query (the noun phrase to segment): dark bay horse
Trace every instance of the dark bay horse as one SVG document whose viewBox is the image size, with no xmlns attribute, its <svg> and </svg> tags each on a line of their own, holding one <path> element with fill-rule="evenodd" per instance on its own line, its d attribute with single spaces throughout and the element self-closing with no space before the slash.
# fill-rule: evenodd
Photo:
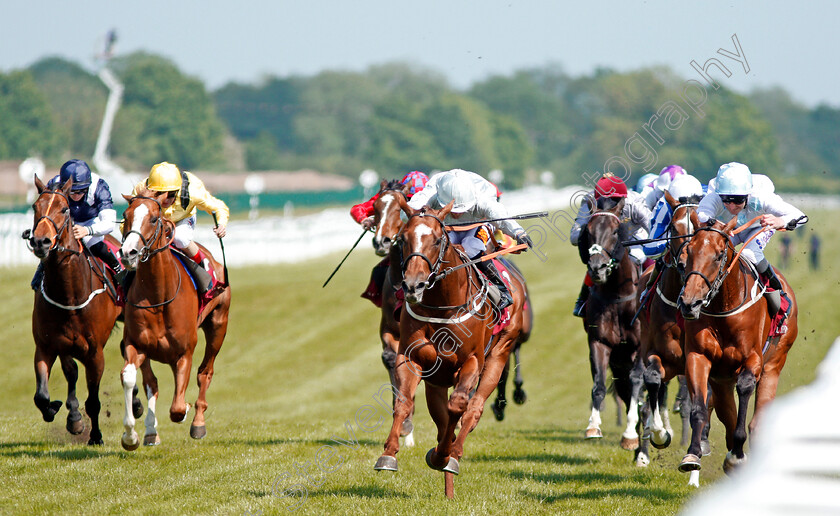
<svg viewBox="0 0 840 516">
<path fill-rule="evenodd" d="M 51 422 L 62 405 L 61 401 L 50 401 L 48 381 L 55 359 L 59 358 L 68 386 L 67 408 L 69 412 L 66 427 L 71 434 L 81 434 L 85 428 L 75 391 L 78 374 L 76 359 L 84 365 L 88 394 L 84 409 L 92 421 L 88 445 L 103 444 L 99 421 L 100 404 L 99 387 L 104 368 L 103 349 L 122 310 L 117 304 L 105 282 L 106 276 L 113 285 L 113 274 L 109 267 L 99 264 L 73 235 L 68 196 L 72 185 L 72 179 L 49 189 L 36 177 L 35 184 L 39 194 L 33 206 L 34 214 L 33 229 L 23 235 L 28 238 L 34 254 L 43 261 L 44 271 L 42 283 L 35 295 L 32 323 L 32 329 L 36 347 L 34 360 L 37 386 L 34 400 L 45 421 Z"/>
<path fill-rule="evenodd" d="M 206 345 L 205 354 L 196 374 L 199 392 L 190 434 L 195 440 L 206 436 L 205 422 L 206 394 L 214 373 L 214 362 L 226 335 L 231 295 L 229 286 L 199 311 L 199 296 L 185 267 L 170 248 L 175 226 L 163 216 L 161 202 L 166 194 L 145 190 L 135 197 L 124 196 L 129 203 L 124 215 L 122 258 L 126 267 L 137 272 L 127 296 L 123 345 L 124 365 L 121 376 L 126 398 L 126 406 L 122 444 L 125 449 L 134 450 L 139 446 L 139 439 L 134 429 L 135 419 L 129 408 L 131 401 L 130 394 L 136 383 L 137 367 L 143 370 L 143 383 L 149 400 L 144 444 L 151 445 L 159 443 L 155 413 L 158 394 L 157 380 L 152 371 L 149 360 L 154 360 L 171 365 L 175 379 L 175 390 L 169 418 L 176 423 L 185 421 L 189 408 L 185 398 L 199 326 L 204 330 Z M 227 283 L 223 267 L 202 247 L 213 266 L 218 280 Z"/>
<path fill-rule="evenodd" d="M 781 274 L 777 272 L 791 302 L 786 332 L 768 341 L 771 323 L 763 286 L 754 269 L 746 260 L 739 259 L 730 238 L 737 222 L 736 218 L 725 225 L 715 220 L 701 226 L 695 213 L 690 213 L 690 219 L 695 228 L 694 236 L 686 246 L 680 265 L 685 272 L 684 286 L 679 297 L 678 305 L 685 320 L 685 341 L 686 375 L 692 407 L 691 414 L 692 438 L 688 451 L 680 465 L 680 471 L 691 471 L 690 485 L 699 485 L 700 453 L 700 435 L 707 418 L 706 397 L 708 384 L 714 393 L 715 410 L 726 431 L 727 454 L 723 464 L 724 471 L 729 472 L 745 460 L 744 446 L 748 435 L 746 421 L 749 400 L 757 386 L 763 396 L 757 397 L 752 427 L 764 407 L 775 395 L 778 377 L 789 350 L 798 332 L 796 299 L 790 286 Z M 732 388 L 737 391 L 738 404 L 736 409 Z M 772 349 L 763 350 L 766 342 Z M 770 378 L 763 378 L 765 369 Z"/>
<path fill-rule="evenodd" d="M 495 336 L 493 330 L 498 314 L 488 298 L 488 282 L 472 267 L 455 268 L 468 261 L 462 251 L 450 243 L 443 220 L 451 210 L 452 203 L 439 210 L 428 209 L 412 210 L 403 199 L 400 206 L 409 217 L 401 235 L 403 254 L 401 268 L 406 301 L 400 321 L 400 340 L 395 369 L 396 381 L 400 394 L 396 403 L 392 427 L 375 469 L 396 471 L 400 429 L 403 421 L 411 412 L 417 385 L 425 379 L 427 404 L 438 430 L 437 443 L 426 455 L 427 466 L 445 472 L 445 492 L 448 497 L 454 496 L 453 474 L 458 474 L 465 439 L 478 423 L 486 400 L 496 386 L 523 324 L 524 286 L 512 277 L 513 305 L 509 308 L 510 322 Z M 455 432 L 459 420 L 462 426 L 456 437 Z M 455 388 L 449 397 L 449 387 Z"/>
<path fill-rule="evenodd" d="M 590 290 L 583 322 L 588 339 L 593 386 L 592 391 L 592 411 L 584 438 L 602 438 L 600 409 L 607 391 L 606 378 L 609 369 L 612 373 L 616 392 L 627 408 L 627 425 L 621 439 L 622 448 L 635 451 L 640 443 L 637 426 L 640 420 L 639 404 L 642 388 L 642 367 L 638 355 L 640 343 L 640 322 L 632 320 L 637 308 L 637 288 L 640 273 L 622 242 L 629 239 L 629 229 L 620 218 L 625 201 L 602 197 L 598 199 L 585 229 L 581 234 L 578 246 L 582 262 L 587 265 L 590 276 L 595 284 Z"/>
</svg>

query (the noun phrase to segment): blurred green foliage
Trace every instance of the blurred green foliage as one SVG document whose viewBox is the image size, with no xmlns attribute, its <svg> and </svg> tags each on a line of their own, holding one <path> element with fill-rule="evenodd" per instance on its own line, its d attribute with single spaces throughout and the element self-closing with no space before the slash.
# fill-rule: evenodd
<svg viewBox="0 0 840 516">
<path fill-rule="evenodd" d="M 557 184 L 580 183 L 583 174 L 604 170 L 608 158 L 624 155 L 634 177 L 679 162 L 704 181 L 712 177 L 721 163 L 737 160 L 774 179 L 787 190 L 840 192 L 840 149 L 840 110 L 823 105 L 810 109 L 796 103 L 783 89 L 757 90 L 747 97 L 725 89 L 707 90 L 704 104 L 692 107 L 681 95 L 687 82 L 666 67 L 620 73 L 600 67 L 588 75 L 572 77 L 556 65 L 520 70 L 510 75 L 491 77 L 462 92 L 451 87 L 440 73 L 405 63 L 387 63 L 360 72 L 326 71 L 313 76 L 267 77 L 255 84 L 230 83 L 209 94 L 200 80 L 185 75 L 170 61 L 154 54 L 136 53 L 112 61 L 111 66 L 125 84 L 124 102 L 115 123 L 110 154 L 129 168 L 145 170 L 150 164 L 167 159 L 189 169 L 224 170 L 230 161 L 221 142 L 227 132 L 240 144 L 247 170 L 308 168 L 355 177 L 362 169 L 372 168 L 384 177 L 397 177 L 409 170 L 469 169 L 486 175 L 493 168 L 505 171 L 505 188 L 534 182 L 542 170 L 554 171 Z M 59 58 L 45 58 L 26 70 L 0 74 L 0 158 L 24 158 L 34 153 L 55 161 L 71 156 L 91 156 L 108 92 L 95 76 L 78 65 Z M 634 160 L 627 154 L 634 144 L 636 153 L 647 152 L 647 158 Z"/>
</svg>

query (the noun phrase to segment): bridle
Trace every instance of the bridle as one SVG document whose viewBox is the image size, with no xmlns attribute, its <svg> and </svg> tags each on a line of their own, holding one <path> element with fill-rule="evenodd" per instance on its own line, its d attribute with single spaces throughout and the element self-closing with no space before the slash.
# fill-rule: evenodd
<svg viewBox="0 0 840 516">
<path fill-rule="evenodd" d="M 387 192 L 394 192 L 403 196 L 403 198 L 407 201 L 408 199 L 404 192 L 399 188 L 389 185 L 384 188 L 379 192 L 379 196 L 377 200 L 381 199 L 381 196 Z M 395 241 L 395 240 L 401 231 L 401 225 L 398 225 L 395 234 L 385 238 L 390 238 L 391 241 Z M 381 226 L 382 219 L 380 217 L 380 224 L 376 225 Z M 397 206 L 397 211 L 399 214 L 399 206 Z M 377 227 L 377 235 L 378 233 L 379 227 Z M 402 185 L 399 186 L 402 187 Z"/>
<path fill-rule="evenodd" d="M 56 233 L 55 239 L 47 250 L 48 253 L 54 250 L 59 251 L 65 251 L 75 255 L 79 255 L 83 252 L 67 248 L 59 244 L 64 231 L 70 227 L 71 218 L 68 213 L 60 228 L 49 215 L 43 215 L 35 221 L 34 228 L 25 230 L 21 236 L 27 241 L 27 245 L 31 252 L 34 248 L 34 238 L 32 235 L 43 220 L 47 220 L 53 227 Z M 64 198 L 67 204 L 67 208 L 69 211 L 69 198 L 61 191 L 45 190 L 40 193 L 38 199 L 45 195 L 59 196 Z M 52 199 L 46 211 L 48 214 L 52 205 Z"/>
<path fill-rule="evenodd" d="M 608 252 L 600 245 L 596 243 L 592 244 L 587 251 L 589 255 L 589 259 L 597 255 L 602 254 L 609 258 L 606 267 L 606 275 L 609 276 L 614 272 L 626 252 L 626 248 L 621 245 L 621 239 L 617 239 L 615 246 Z M 621 225 L 621 218 L 609 211 L 597 211 L 590 216 L 590 222 L 593 217 L 602 216 L 609 216 L 615 218 Z M 594 272 L 591 267 L 587 260 L 587 268 Z M 590 234 L 587 227 L 587 232 Z"/>
<path fill-rule="evenodd" d="M 728 235 L 722 230 L 709 226 L 705 227 L 701 227 L 696 229 L 693 235 L 695 235 L 701 231 L 711 231 L 720 234 L 724 239 L 725 245 L 720 262 L 718 273 L 714 279 L 710 281 L 703 273 L 695 270 L 688 272 L 684 277 L 684 281 L 683 292 L 687 281 L 693 274 L 699 276 L 706 284 L 709 290 L 702 302 L 702 306 L 705 307 L 709 305 L 711 301 L 717 294 L 731 269 L 727 269 L 726 266 L 730 248 L 734 256 L 735 249 Z"/>
<path fill-rule="evenodd" d="M 403 226 L 398 235 L 401 236 L 408 223 L 412 218 L 419 217 L 429 217 L 434 219 L 440 224 L 442 231 L 442 235 L 435 243 L 439 248 L 439 255 L 434 263 L 423 253 L 417 252 L 413 252 L 402 259 L 401 266 L 401 271 L 404 278 L 409 260 L 414 257 L 420 257 L 429 265 L 430 271 L 427 282 L 430 289 L 437 279 L 437 275 L 444 261 L 443 259 L 450 242 L 444 223 L 440 218 L 432 214 L 425 212 L 425 209 L 421 209 L 420 212 L 410 216 L 408 220 Z"/>
<path fill-rule="evenodd" d="M 694 233 L 692 233 L 693 226 L 690 219 L 691 208 L 695 208 L 700 205 L 696 203 L 682 203 L 673 208 L 674 215 L 681 208 L 685 208 L 685 213 L 683 219 L 687 231 L 687 235 L 674 235 L 676 230 L 675 225 L 677 218 L 673 217 L 669 223 L 666 233 L 671 237 L 668 241 L 668 249 L 671 256 L 671 263 L 666 262 L 666 266 L 675 268 L 679 273 L 684 283 L 685 280 L 684 271 L 681 271 L 678 266 L 679 257 L 685 247 L 689 242 Z M 673 241 L 682 238 L 682 243 L 674 251 Z"/>
<path fill-rule="evenodd" d="M 152 200 L 158 207 L 158 215 L 154 231 L 151 237 L 147 240 L 141 232 L 136 230 L 131 229 L 123 234 L 123 243 L 127 236 L 133 233 L 139 237 L 143 245 L 140 251 L 140 262 L 146 262 L 154 255 L 168 248 L 174 238 L 174 230 L 169 241 L 163 243 L 161 247 L 153 249 L 151 247 L 158 239 L 164 227 L 164 219 L 167 223 L 172 224 L 170 220 L 163 218 L 163 208 L 158 200 L 150 197 L 138 196 L 131 199 L 129 206 L 130 209 L 135 200 Z"/>
</svg>

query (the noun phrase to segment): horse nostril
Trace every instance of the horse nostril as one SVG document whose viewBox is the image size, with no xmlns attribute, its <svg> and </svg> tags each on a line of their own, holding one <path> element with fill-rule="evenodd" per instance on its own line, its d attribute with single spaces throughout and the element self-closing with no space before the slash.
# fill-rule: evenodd
<svg viewBox="0 0 840 516">
<path fill-rule="evenodd" d="M 417 289 L 421 290 L 425 288 L 426 287 L 426 283 L 424 282 L 419 282 L 417 285 Z"/>
<path fill-rule="evenodd" d="M 382 240 L 382 244 L 384 245 L 388 245 L 391 243 L 391 239 L 388 237 L 384 237 Z"/>
</svg>

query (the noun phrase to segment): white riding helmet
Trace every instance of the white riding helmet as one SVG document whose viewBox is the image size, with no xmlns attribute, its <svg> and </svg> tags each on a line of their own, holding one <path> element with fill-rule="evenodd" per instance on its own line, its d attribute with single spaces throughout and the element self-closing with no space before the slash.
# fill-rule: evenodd
<svg viewBox="0 0 840 516">
<path fill-rule="evenodd" d="M 644 188 L 654 185 L 658 177 L 657 174 L 649 173 L 644 175 L 638 180 L 636 185 L 634 189 L 637 193 L 641 193 Z"/>
<path fill-rule="evenodd" d="M 676 177 L 670 184 L 667 190 L 674 199 L 689 198 L 693 196 L 700 198 L 704 197 L 702 184 L 693 176 L 687 174 Z"/>
<path fill-rule="evenodd" d="M 451 213 L 463 213 L 469 210 L 475 206 L 477 202 L 477 196 L 472 179 L 466 171 L 460 169 L 456 169 L 445 173 L 446 177 L 443 177 L 438 187 L 437 194 L 438 200 L 442 206 L 446 206 L 449 202 L 454 201 Z"/>
<path fill-rule="evenodd" d="M 752 174 L 747 166 L 741 163 L 733 162 L 722 165 L 719 169 L 715 179 L 715 192 L 720 195 L 725 195 L 746 196 L 750 194 L 753 186 Z"/>
</svg>

